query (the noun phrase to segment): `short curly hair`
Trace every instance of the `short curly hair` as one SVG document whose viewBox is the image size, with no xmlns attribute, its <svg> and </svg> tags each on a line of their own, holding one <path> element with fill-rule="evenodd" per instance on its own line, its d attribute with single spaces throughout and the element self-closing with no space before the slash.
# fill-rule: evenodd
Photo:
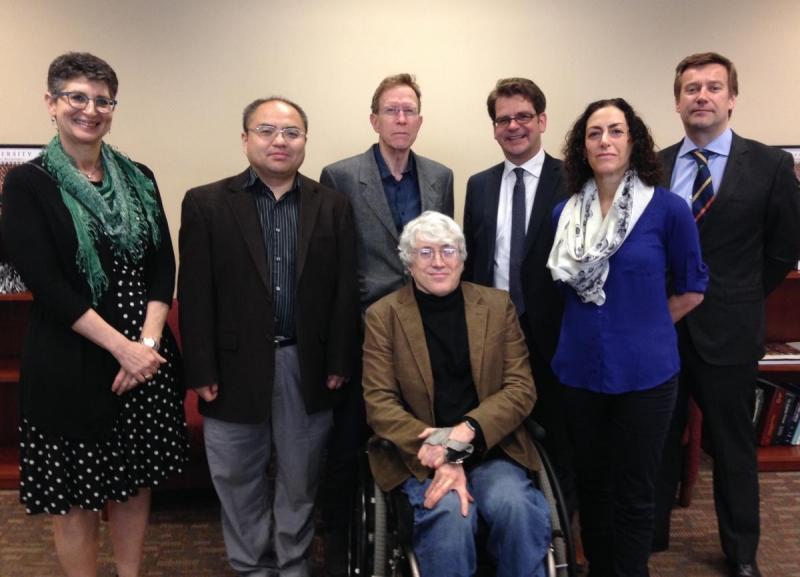
<svg viewBox="0 0 800 577">
<path fill-rule="evenodd" d="M 593 177 L 593 171 L 587 160 L 585 139 L 588 120 L 597 110 L 608 107 L 614 107 L 623 112 L 629 129 L 632 146 L 630 161 L 630 167 L 635 170 L 639 179 L 648 186 L 656 186 L 661 182 L 662 168 L 655 151 L 653 139 L 647 126 L 628 102 L 621 98 L 612 98 L 591 102 L 567 134 L 563 150 L 565 171 L 568 179 L 568 190 L 570 194 L 578 193 L 589 179 Z"/>
<path fill-rule="evenodd" d="M 83 76 L 90 81 L 105 83 L 108 87 L 111 98 L 115 98 L 118 90 L 118 81 L 116 73 L 108 63 L 100 58 L 89 53 L 69 52 L 56 57 L 49 66 L 47 80 L 48 91 L 53 95 L 62 90 L 66 82 Z"/>
</svg>

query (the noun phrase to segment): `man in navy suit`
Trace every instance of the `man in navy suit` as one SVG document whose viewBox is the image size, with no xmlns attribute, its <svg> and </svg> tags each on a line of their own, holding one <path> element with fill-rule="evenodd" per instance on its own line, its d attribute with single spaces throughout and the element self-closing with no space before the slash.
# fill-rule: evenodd
<svg viewBox="0 0 800 577">
<path fill-rule="evenodd" d="M 486 101 L 494 136 L 505 156 L 505 161 L 473 176 L 468 180 L 464 213 L 464 229 L 468 253 L 462 279 L 511 291 L 526 338 L 538 397 L 533 415 L 547 430 L 546 448 L 555 463 L 560 483 L 572 508 L 574 499 L 570 450 L 561 407 L 559 384 L 550 367 L 550 362 L 557 346 L 562 306 L 560 296 L 546 266 L 553 239 L 552 211 L 555 205 L 563 199 L 564 191 L 561 162 L 543 151 L 541 138 L 547 127 L 546 98 L 536 83 L 524 78 L 500 79 Z M 512 224 L 515 216 L 523 228 L 519 230 L 521 250 L 512 255 Z M 515 190 L 519 195 L 514 203 Z"/>
<path fill-rule="evenodd" d="M 756 441 L 752 422 L 758 361 L 763 355 L 765 298 L 795 265 L 800 254 L 800 193 L 790 154 L 734 134 L 728 124 L 738 96 L 738 80 L 734 64 L 716 52 L 690 55 L 677 65 L 674 87 L 676 106 L 687 136 L 661 153 L 670 190 L 684 198 L 696 214 L 704 260 L 710 271 L 710 282 L 703 302 L 677 325 L 682 365 L 679 394 L 672 426 L 664 452 L 664 462 L 657 489 L 656 522 L 653 550 L 665 550 L 668 545 L 670 511 L 680 473 L 680 437 L 686 421 L 687 394 L 693 395 L 703 413 L 704 430 L 714 459 L 714 495 L 722 548 L 733 577 L 760 577 L 756 556 L 759 534 L 759 497 Z M 701 203 L 702 193 L 694 200 L 696 174 L 705 168 L 707 164 L 713 194 Z"/>
</svg>

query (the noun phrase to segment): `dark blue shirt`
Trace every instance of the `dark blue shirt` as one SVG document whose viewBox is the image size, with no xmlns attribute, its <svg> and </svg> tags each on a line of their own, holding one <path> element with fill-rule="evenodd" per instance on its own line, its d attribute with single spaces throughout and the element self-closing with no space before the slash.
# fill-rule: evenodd
<svg viewBox="0 0 800 577">
<path fill-rule="evenodd" d="M 676 332 L 668 308 L 668 285 L 675 294 L 690 292 L 704 292 L 708 283 L 708 271 L 702 260 L 697 228 L 686 202 L 663 188 L 656 188 L 653 197 L 633 229 L 620 248 L 609 260 L 609 273 L 604 288 L 606 300 L 602 307 L 592 303 L 583 303 L 574 290 L 564 283 L 560 283 L 565 303 L 560 339 L 551 367 L 564 385 L 598 392 L 616 394 L 652 388 L 663 383 L 680 371 Z M 555 207 L 553 216 L 555 226 L 565 205 L 566 200 Z"/>
<path fill-rule="evenodd" d="M 384 191 L 398 234 L 402 232 L 404 225 L 421 214 L 421 196 L 417 178 L 415 162 L 413 153 L 410 153 L 407 165 L 403 171 L 401 181 L 396 181 L 381 154 L 378 143 L 373 146 L 373 151 L 381 178 Z"/>
</svg>

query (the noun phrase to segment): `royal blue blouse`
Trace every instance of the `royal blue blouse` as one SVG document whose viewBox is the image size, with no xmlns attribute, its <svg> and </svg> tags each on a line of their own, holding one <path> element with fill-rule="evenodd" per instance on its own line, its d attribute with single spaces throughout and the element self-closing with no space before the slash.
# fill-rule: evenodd
<svg viewBox="0 0 800 577">
<path fill-rule="evenodd" d="M 582 302 L 576 292 L 565 283 L 559 283 L 565 303 L 559 343 L 551 366 L 562 383 L 572 387 L 612 394 L 648 389 L 660 385 L 678 373 L 680 368 L 676 333 L 668 308 L 668 290 L 676 294 L 705 291 L 708 283 L 708 271 L 702 260 L 697 227 L 685 201 L 665 189 L 656 188 L 653 197 L 623 244 L 609 260 L 609 272 L 604 288 L 606 300 L 602 306 Z M 567 201 L 555 206 L 553 217 L 555 226 Z"/>
</svg>

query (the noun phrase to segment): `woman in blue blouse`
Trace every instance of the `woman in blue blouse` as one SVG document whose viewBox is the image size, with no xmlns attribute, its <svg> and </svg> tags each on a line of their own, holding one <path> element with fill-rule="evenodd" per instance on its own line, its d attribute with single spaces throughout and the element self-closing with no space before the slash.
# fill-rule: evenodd
<svg viewBox="0 0 800 577">
<path fill-rule="evenodd" d="M 697 229 L 686 202 L 657 185 L 662 174 L 648 128 L 624 99 L 611 99 L 591 103 L 569 132 L 564 152 L 571 197 L 555 208 L 556 235 L 548 266 L 564 292 L 565 306 L 560 339 L 552 367 L 564 386 L 570 432 L 574 444 L 582 536 L 591 577 L 647 576 L 653 517 L 653 484 L 675 400 L 679 360 L 674 323 L 700 303 L 709 278 L 700 253 Z"/>
</svg>

